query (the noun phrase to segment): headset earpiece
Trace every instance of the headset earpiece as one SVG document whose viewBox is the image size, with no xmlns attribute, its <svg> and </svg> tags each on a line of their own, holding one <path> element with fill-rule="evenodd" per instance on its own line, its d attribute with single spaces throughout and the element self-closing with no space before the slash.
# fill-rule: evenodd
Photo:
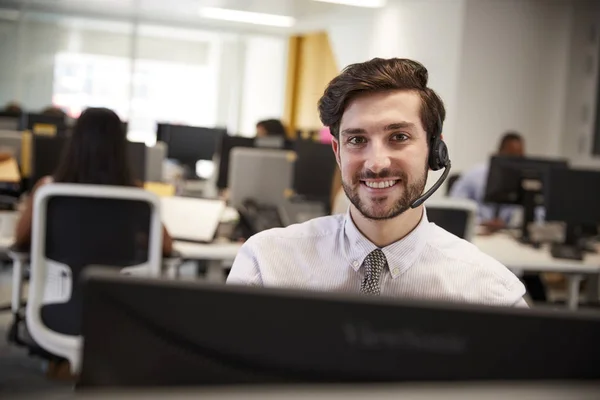
<svg viewBox="0 0 600 400">
<path fill-rule="evenodd" d="M 436 171 L 446 167 L 449 162 L 449 156 L 447 147 L 445 143 L 438 135 L 432 138 L 430 146 L 428 162 L 430 170 Z"/>
</svg>

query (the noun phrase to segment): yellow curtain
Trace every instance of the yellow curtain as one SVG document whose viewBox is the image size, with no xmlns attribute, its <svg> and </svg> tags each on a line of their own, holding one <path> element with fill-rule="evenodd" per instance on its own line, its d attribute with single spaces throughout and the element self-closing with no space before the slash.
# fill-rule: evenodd
<svg viewBox="0 0 600 400">
<path fill-rule="evenodd" d="M 301 35 L 293 36 L 289 39 L 287 82 L 286 87 L 286 99 L 284 120 L 287 124 L 291 137 L 295 138 L 297 129 L 306 132 L 319 130 L 322 126 L 318 116 L 317 103 L 329 81 L 337 75 L 339 71 L 336 64 L 326 31 Z"/>
</svg>

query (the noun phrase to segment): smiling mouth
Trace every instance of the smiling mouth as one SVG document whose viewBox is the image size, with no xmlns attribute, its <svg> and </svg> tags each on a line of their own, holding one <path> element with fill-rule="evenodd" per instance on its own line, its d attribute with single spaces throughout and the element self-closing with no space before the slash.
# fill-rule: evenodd
<svg viewBox="0 0 600 400">
<path fill-rule="evenodd" d="M 372 189 L 384 189 L 392 187 L 396 185 L 400 180 L 386 180 L 382 181 L 361 181 L 364 185 Z"/>
</svg>

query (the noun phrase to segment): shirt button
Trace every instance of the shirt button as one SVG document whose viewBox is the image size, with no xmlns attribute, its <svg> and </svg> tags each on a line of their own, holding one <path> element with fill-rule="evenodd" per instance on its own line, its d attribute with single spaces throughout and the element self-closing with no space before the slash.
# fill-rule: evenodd
<svg viewBox="0 0 600 400">
<path fill-rule="evenodd" d="M 359 266 L 359 262 L 355 260 L 355 261 L 352 262 L 352 264 L 354 267 L 358 267 Z"/>
<path fill-rule="evenodd" d="M 392 272 L 393 272 L 394 275 L 397 275 L 399 273 L 399 269 L 398 268 L 394 268 Z"/>
</svg>

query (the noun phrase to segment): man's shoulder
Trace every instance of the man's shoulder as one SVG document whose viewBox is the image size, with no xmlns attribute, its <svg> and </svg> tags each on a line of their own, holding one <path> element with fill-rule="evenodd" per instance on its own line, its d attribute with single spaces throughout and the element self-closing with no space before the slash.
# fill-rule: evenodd
<svg viewBox="0 0 600 400">
<path fill-rule="evenodd" d="M 464 286 L 465 294 L 469 294 L 475 299 L 485 298 L 488 303 L 506 302 L 511 303 L 520 299 L 525 293 L 525 288 L 518 278 L 505 265 L 482 251 L 473 244 L 450 233 L 434 224 L 432 231 L 432 236 L 435 240 L 429 241 L 432 255 L 448 267 L 448 278 L 454 280 Z"/>
<path fill-rule="evenodd" d="M 279 240 L 285 241 L 294 240 L 316 240 L 328 236 L 337 235 L 342 228 L 345 216 L 344 214 L 338 214 L 315 218 L 302 223 L 293 224 L 282 228 L 274 228 L 263 231 L 253 235 L 250 239 L 254 244 L 267 243 Z"/>
</svg>

